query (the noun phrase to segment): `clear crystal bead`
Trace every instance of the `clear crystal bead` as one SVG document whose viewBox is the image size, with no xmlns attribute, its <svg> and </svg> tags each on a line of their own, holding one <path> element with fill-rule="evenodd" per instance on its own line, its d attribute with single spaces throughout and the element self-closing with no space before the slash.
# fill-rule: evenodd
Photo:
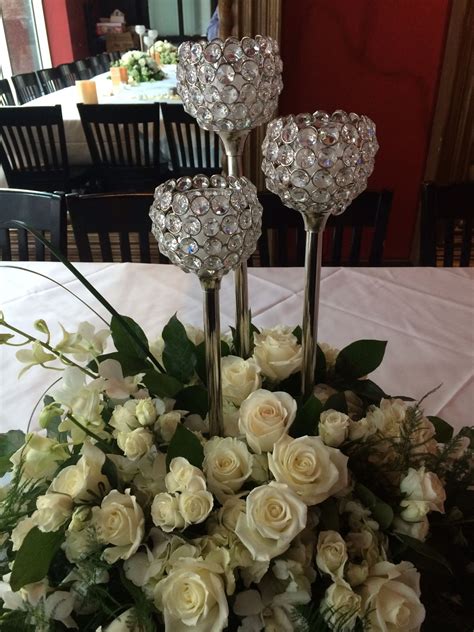
<svg viewBox="0 0 474 632">
<path fill-rule="evenodd" d="M 174 236 L 170 233 L 164 233 L 163 236 L 163 244 L 166 249 L 171 251 L 175 251 L 178 247 L 178 242 L 175 236 Z"/>
<path fill-rule="evenodd" d="M 201 224 L 198 218 L 190 216 L 184 219 L 182 223 L 182 228 L 184 232 L 190 235 L 198 235 L 201 229 Z"/>
<path fill-rule="evenodd" d="M 249 57 L 254 57 L 259 51 L 259 46 L 256 41 L 252 38 L 248 37 L 244 37 L 242 40 L 241 45 L 244 53 Z"/>
<path fill-rule="evenodd" d="M 176 187 L 177 191 L 184 191 L 189 190 L 192 186 L 192 179 L 188 176 L 183 176 L 177 180 Z"/>
<path fill-rule="evenodd" d="M 344 163 L 348 166 L 356 166 L 361 159 L 360 153 L 358 149 L 353 145 L 348 145 L 345 149 L 343 153 L 342 159 Z"/>
<path fill-rule="evenodd" d="M 198 270 L 201 268 L 202 264 L 201 260 L 197 257 L 196 256 L 188 255 L 183 258 L 183 264 L 188 268 L 192 270 Z"/>
<path fill-rule="evenodd" d="M 205 47 L 203 55 L 207 62 L 212 63 L 216 63 L 220 58 L 222 54 L 222 50 L 220 45 L 216 43 L 212 42 Z"/>
<path fill-rule="evenodd" d="M 237 191 L 232 193 L 230 200 L 231 204 L 235 207 L 236 210 L 240 210 L 245 208 L 247 205 L 247 201 L 244 194 L 239 191 Z"/>
<path fill-rule="evenodd" d="M 238 254 L 234 252 L 228 254 L 226 258 L 224 260 L 224 265 L 229 268 L 232 268 L 238 264 L 240 259 L 239 258 Z"/>
<path fill-rule="evenodd" d="M 210 255 L 217 255 L 221 252 L 222 248 L 222 243 L 217 239 L 209 239 L 204 243 L 204 248 L 207 254 Z"/>
<path fill-rule="evenodd" d="M 298 140 L 301 146 L 307 148 L 311 148 L 315 146 L 318 140 L 318 134 L 317 130 L 311 127 L 306 128 L 302 129 L 298 132 Z"/>
<path fill-rule="evenodd" d="M 211 176 L 210 183 L 212 187 L 217 188 L 226 188 L 227 185 L 226 180 L 224 176 L 217 174 L 215 174 Z"/>
<path fill-rule="evenodd" d="M 352 183 L 354 179 L 354 173 L 352 168 L 348 167 L 342 169 L 336 174 L 335 178 L 337 185 L 343 187 L 348 185 Z"/>
<path fill-rule="evenodd" d="M 201 59 L 202 53 L 203 52 L 201 44 L 197 42 L 191 44 L 189 58 L 192 63 L 196 63 Z"/>
<path fill-rule="evenodd" d="M 244 53 L 240 45 L 236 42 L 230 42 L 225 45 L 223 52 L 225 59 L 231 63 L 235 63 L 242 59 L 244 55 Z"/>
<path fill-rule="evenodd" d="M 203 267 L 208 270 L 212 271 L 216 271 L 220 270 L 223 266 L 222 260 L 219 257 L 215 256 L 208 256 L 203 262 Z"/>
<path fill-rule="evenodd" d="M 290 192 L 291 198 L 296 202 L 305 202 L 308 198 L 308 194 L 306 190 L 302 188 L 294 187 Z"/>
<path fill-rule="evenodd" d="M 334 182 L 332 177 L 327 171 L 321 170 L 317 170 L 313 177 L 312 181 L 315 187 L 320 188 L 327 188 L 331 186 Z"/>
<path fill-rule="evenodd" d="M 282 130 L 281 135 L 282 140 L 286 143 L 290 143 L 294 141 L 298 134 L 298 127 L 294 121 L 291 121 L 286 124 Z"/>
<path fill-rule="evenodd" d="M 182 224 L 181 220 L 178 216 L 173 213 L 169 213 L 166 218 L 166 228 L 171 232 L 176 234 L 180 232 Z"/>
<path fill-rule="evenodd" d="M 160 200 L 160 207 L 164 210 L 166 210 L 171 205 L 172 199 L 172 195 L 171 191 L 164 191 L 161 193 Z"/>
<path fill-rule="evenodd" d="M 248 115 L 248 109 L 244 104 L 240 103 L 235 103 L 231 108 L 231 109 L 229 117 L 235 120 L 240 120 L 245 119 Z"/>
<path fill-rule="evenodd" d="M 316 162 L 316 157 L 314 153 L 308 148 L 302 148 L 296 153 L 296 157 L 295 161 L 297 166 L 303 169 L 309 169 L 313 167 Z"/>
<path fill-rule="evenodd" d="M 325 189 L 315 189 L 312 194 L 312 198 L 315 202 L 323 204 L 328 202 L 329 201 L 331 197 L 329 192 Z"/>
<path fill-rule="evenodd" d="M 228 212 L 229 208 L 229 197 L 221 195 L 216 195 L 218 196 L 214 196 L 211 202 L 212 209 L 215 214 L 219 216 L 224 215 Z"/>
<path fill-rule="evenodd" d="M 322 143 L 327 146 L 331 146 L 335 144 L 339 139 L 339 129 L 335 126 L 329 126 L 319 129 L 319 138 Z"/>
<path fill-rule="evenodd" d="M 301 169 L 297 169 L 291 173 L 290 182 L 296 187 L 305 187 L 309 182 L 309 177 L 306 171 Z"/>
<path fill-rule="evenodd" d="M 281 165 L 277 167 L 275 172 L 276 176 L 281 183 L 285 185 L 289 183 L 290 177 L 290 173 L 287 167 L 282 165 Z"/>
<path fill-rule="evenodd" d="M 197 243 L 194 239 L 190 238 L 182 238 L 179 243 L 179 247 L 182 252 L 186 254 L 195 254 L 199 249 L 199 247 Z"/>
<path fill-rule="evenodd" d="M 232 235 L 238 231 L 238 223 L 236 215 L 227 215 L 222 222 L 222 229 L 224 233 L 228 235 Z"/>
<path fill-rule="evenodd" d="M 240 214 L 239 219 L 239 224 L 241 228 L 241 229 L 246 230 L 252 225 L 252 215 L 250 211 L 244 211 Z"/>
<path fill-rule="evenodd" d="M 193 212 L 197 215 L 204 215 L 209 209 L 209 203 L 208 199 L 202 196 L 200 196 L 193 199 L 191 203 L 191 208 Z"/>
<path fill-rule="evenodd" d="M 198 74 L 199 79 L 202 83 L 206 84 L 213 81 L 216 73 L 215 69 L 210 65 L 204 64 L 199 67 Z"/>
<path fill-rule="evenodd" d="M 203 229 L 204 234 L 208 237 L 212 237 L 216 235 L 219 231 L 220 226 L 218 220 L 214 219 L 210 219 L 205 222 Z"/>
<path fill-rule="evenodd" d="M 294 151 L 287 145 L 282 145 L 279 149 L 277 159 L 280 163 L 286 166 L 290 165 L 294 159 Z"/>
<path fill-rule="evenodd" d="M 279 150 L 278 146 L 276 142 L 270 142 L 267 147 L 265 155 L 266 159 L 273 162 L 276 161 L 276 160 L 278 156 Z"/>
<path fill-rule="evenodd" d="M 223 64 L 216 70 L 216 79 L 219 83 L 223 85 L 227 85 L 231 84 L 234 80 L 235 76 L 235 70 L 231 65 L 227 64 Z"/>
<path fill-rule="evenodd" d="M 197 109 L 196 118 L 200 121 L 204 121 L 202 122 L 208 123 L 212 121 L 212 115 L 210 111 L 205 107 L 202 106 Z"/>
<path fill-rule="evenodd" d="M 224 103 L 229 104 L 233 103 L 238 100 L 239 94 L 237 90 L 234 86 L 230 85 L 225 85 L 220 91 L 221 98 Z"/>
<path fill-rule="evenodd" d="M 241 71 L 242 76 L 246 81 L 250 82 L 254 82 L 258 78 L 259 74 L 259 70 L 258 66 L 256 62 L 252 60 L 247 60 L 242 64 Z"/>
<path fill-rule="evenodd" d="M 227 244 L 227 248 L 232 251 L 237 251 L 241 249 L 242 247 L 243 242 L 242 235 L 239 233 L 232 235 L 229 239 Z"/>
<path fill-rule="evenodd" d="M 193 186 L 198 189 L 208 188 L 210 183 L 209 179 L 206 175 L 200 174 L 197 175 L 193 177 Z"/>
<path fill-rule="evenodd" d="M 161 212 L 157 212 L 154 216 L 154 221 L 158 227 L 162 230 L 164 230 L 166 225 L 166 217 L 165 213 Z"/>
<path fill-rule="evenodd" d="M 212 106 L 212 115 L 216 121 L 224 118 L 229 115 L 229 111 L 228 107 L 223 103 L 217 102 Z"/>
<path fill-rule="evenodd" d="M 240 98 L 244 103 L 249 104 L 253 103 L 257 97 L 257 92 L 254 86 L 246 82 L 242 87 L 240 91 Z"/>
<path fill-rule="evenodd" d="M 210 103 L 217 102 L 221 99 L 220 98 L 219 92 L 216 86 L 210 85 L 206 85 L 203 90 L 203 95 L 205 100 Z"/>
<path fill-rule="evenodd" d="M 318 156 L 318 164 L 322 167 L 327 169 L 331 169 L 335 164 L 337 162 L 338 158 L 337 154 L 335 150 L 331 148 L 324 148 L 319 151 Z"/>
</svg>

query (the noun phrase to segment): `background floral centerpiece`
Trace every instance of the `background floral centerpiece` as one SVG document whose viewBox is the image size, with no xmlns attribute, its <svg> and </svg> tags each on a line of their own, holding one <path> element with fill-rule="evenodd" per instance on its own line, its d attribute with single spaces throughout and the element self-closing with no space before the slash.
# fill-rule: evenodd
<svg viewBox="0 0 474 632">
<path fill-rule="evenodd" d="M 117 66 L 127 68 L 128 78 L 129 82 L 138 83 L 161 80 L 165 78 L 165 74 L 156 61 L 147 53 L 136 50 L 125 52 L 119 61 L 115 62 L 112 66 Z"/>
<path fill-rule="evenodd" d="M 253 331 L 252 357 L 238 358 L 231 335 L 222 340 L 222 378 L 225 416 L 223 436 L 208 436 L 208 403 L 203 332 L 171 318 L 159 338 L 150 342 L 136 322 L 115 312 L 109 326 L 99 331 L 84 322 L 74 332 L 64 326 L 59 340 L 42 319 L 34 323 L 35 333 L 20 331 L 1 314 L 0 343 L 23 346 L 17 355 L 25 370 L 38 370 L 37 365 L 64 370 L 61 380 L 51 389 L 37 418 L 41 432 L 10 431 L 0 437 L 0 472 L 11 474 L 0 503 L 1 560 L 0 629 L 43 632 L 77 628 L 83 631 L 187 632 L 327 630 L 417 631 L 427 619 L 426 629 L 470 607 L 467 563 L 472 552 L 472 430 L 464 429 L 455 437 L 446 421 L 424 415 L 422 402 L 387 395 L 366 376 L 382 362 L 386 342 L 361 340 L 339 351 L 325 344 L 319 347 L 315 394 L 303 402 L 300 393 L 302 355 L 300 330 L 282 326 Z M 110 336 L 114 348 L 105 353 Z"/>
<path fill-rule="evenodd" d="M 173 65 L 178 63 L 178 52 L 177 47 L 172 44 L 166 40 L 158 40 L 148 49 L 148 53 L 159 63 L 166 65 Z"/>
</svg>

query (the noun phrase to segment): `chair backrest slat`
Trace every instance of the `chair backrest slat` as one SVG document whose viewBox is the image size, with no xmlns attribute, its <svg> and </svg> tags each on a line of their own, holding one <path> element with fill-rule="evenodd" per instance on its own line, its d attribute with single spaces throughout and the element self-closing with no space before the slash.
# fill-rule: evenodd
<svg viewBox="0 0 474 632">
<path fill-rule="evenodd" d="M 100 258 L 105 261 L 112 261 L 114 257 L 114 248 L 111 237 L 114 233 L 118 238 L 116 257 L 123 261 L 139 260 L 147 264 L 151 261 L 149 241 L 151 233 L 151 221 L 149 215 L 149 211 L 154 199 L 152 194 L 131 193 L 81 195 L 73 194 L 67 196 L 67 203 L 80 260 L 85 261 L 98 260 L 95 256 L 96 251 L 91 244 L 91 235 L 99 234 Z M 137 249 L 131 239 L 133 233 L 138 235 Z M 161 257 L 160 262 L 166 262 Z"/>
<path fill-rule="evenodd" d="M 170 154 L 174 177 L 185 175 L 194 175 L 201 173 L 208 175 L 221 172 L 221 151 L 219 138 L 217 134 L 201 129 L 194 118 L 185 112 L 182 105 L 162 103 L 161 108 Z"/>
<path fill-rule="evenodd" d="M 25 73 L 12 76 L 12 80 L 17 96 L 18 102 L 22 105 L 43 95 L 43 91 L 38 77 L 34 71 L 29 73 Z"/>
<path fill-rule="evenodd" d="M 47 191 L 68 191 L 70 187 L 69 180 L 69 169 L 61 106 L 42 106 L 4 107 L 0 108 L 0 158 L 8 184 L 13 188 L 30 189 L 35 189 Z"/>
<path fill-rule="evenodd" d="M 467 266 L 471 265 L 471 257 L 473 234 L 472 218 L 474 214 L 474 181 L 440 185 L 430 182 L 423 183 L 421 195 L 420 242 L 420 261 L 421 265 L 435 266 L 441 263 L 445 266 L 452 266 L 456 265 Z"/>
<path fill-rule="evenodd" d="M 0 230 L 0 261 L 12 260 L 12 255 L 17 260 L 30 260 L 28 232 L 9 223 L 13 220 L 20 221 L 36 229 L 43 234 L 47 233 L 49 239 L 57 250 L 67 257 L 66 210 L 63 196 L 59 194 L 27 190 L 9 189 L 0 189 L 0 224 L 6 224 Z M 36 241 L 34 250 L 36 260 L 45 260 L 45 248 L 40 242 Z M 12 241 L 10 233 L 16 232 L 16 239 Z M 12 243 L 16 243 L 17 252 L 13 252 Z"/>
<path fill-rule="evenodd" d="M 15 106 L 15 100 L 9 83 L 7 79 L 0 79 L 0 106 Z"/>
</svg>

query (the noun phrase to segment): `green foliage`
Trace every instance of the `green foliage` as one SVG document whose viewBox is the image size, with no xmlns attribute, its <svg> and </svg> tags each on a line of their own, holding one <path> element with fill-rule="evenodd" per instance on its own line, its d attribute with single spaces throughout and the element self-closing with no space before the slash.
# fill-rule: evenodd
<svg viewBox="0 0 474 632">
<path fill-rule="evenodd" d="M 16 554 L 13 566 L 10 583 L 13 591 L 17 591 L 27 584 L 39 581 L 45 577 L 48 571 L 53 558 L 59 549 L 64 538 L 64 534 L 62 530 L 47 533 L 40 531 L 38 527 L 33 527 L 26 536 L 19 550 Z"/>
<path fill-rule="evenodd" d="M 120 363 L 124 376 L 132 376 L 142 372 L 149 370 L 151 365 L 143 358 L 143 354 L 142 352 L 141 357 L 117 351 L 99 356 L 88 364 L 88 368 L 97 372 L 98 370 L 98 363 L 102 362 L 109 359 L 115 360 Z"/>
<path fill-rule="evenodd" d="M 343 391 L 332 394 L 327 400 L 322 408 L 322 411 L 335 410 L 342 413 L 347 414 L 348 410 L 347 403 L 345 395 Z"/>
<path fill-rule="evenodd" d="M 433 424 L 436 433 L 435 436 L 437 441 L 441 443 L 447 443 L 452 439 L 453 435 L 453 429 L 451 425 L 442 419 L 436 416 L 428 416 L 429 421 Z"/>
<path fill-rule="evenodd" d="M 382 389 L 370 379 L 364 380 L 356 380 L 347 384 L 345 390 L 351 390 L 363 400 L 368 405 L 370 404 L 379 405 L 382 398 L 386 398 L 388 397 Z"/>
<path fill-rule="evenodd" d="M 340 523 L 338 501 L 333 498 L 329 498 L 319 505 L 321 513 L 320 517 L 321 527 L 322 530 L 331 530 L 339 532 L 340 530 Z"/>
<path fill-rule="evenodd" d="M 305 605 L 294 606 L 291 616 L 295 632 L 344 632 L 352 628 L 347 627 L 348 623 L 354 618 L 355 611 L 347 611 L 344 607 L 337 609 L 312 602 Z"/>
<path fill-rule="evenodd" d="M 394 536 L 404 544 L 407 549 L 410 549 L 420 556 L 425 558 L 431 562 L 436 564 L 437 567 L 452 574 L 451 566 L 444 556 L 428 544 L 410 536 L 396 532 Z"/>
<path fill-rule="evenodd" d="M 153 396 L 174 398 L 179 391 L 183 388 L 183 384 L 173 376 L 153 370 L 149 370 L 144 375 L 143 382 Z"/>
<path fill-rule="evenodd" d="M 394 516 L 392 508 L 388 504 L 381 500 L 372 492 L 368 488 L 358 482 L 355 487 L 355 493 L 366 507 L 370 510 L 374 518 L 379 524 L 382 529 L 387 529 L 392 523 Z"/>
<path fill-rule="evenodd" d="M 23 446 L 25 439 L 25 434 L 19 430 L 10 430 L 5 433 L 0 434 L 0 476 L 4 475 L 12 469 L 13 465 L 10 460 L 10 458 L 17 450 Z"/>
<path fill-rule="evenodd" d="M 294 421 L 289 430 L 290 435 L 295 438 L 307 435 L 311 436 L 317 434 L 317 427 L 320 415 L 323 408 L 320 400 L 312 395 L 308 399 L 303 405 L 298 407 L 297 413 Z"/>
<path fill-rule="evenodd" d="M 194 385 L 185 388 L 176 394 L 176 398 L 175 409 L 188 411 L 187 412 L 200 415 L 204 419 L 207 414 L 209 408 L 208 399 L 208 393 L 206 389 L 198 385 Z"/>
<path fill-rule="evenodd" d="M 127 316 L 121 315 L 117 316 L 113 314 L 110 326 L 112 338 L 115 346 L 119 354 L 130 357 L 145 360 L 148 355 L 148 341 L 145 334 L 138 324 L 134 320 Z M 133 331 L 134 337 L 130 337 L 130 331 Z"/>
<path fill-rule="evenodd" d="M 195 434 L 187 429 L 179 423 L 168 447 L 166 458 L 166 465 L 168 470 L 170 463 L 174 457 L 184 457 L 193 465 L 201 469 L 204 458 L 204 453 L 203 448 L 199 440 Z"/>
<path fill-rule="evenodd" d="M 346 379 L 353 380 L 363 377 L 374 371 L 381 363 L 383 359 L 387 342 L 375 340 L 360 340 L 352 343 L 340 351 L 336 360 L 336 374 Z"/>
<path fill-rule="evenodd" d="M 37 497 L 46 491 L 47 485 L 44 481 L 32 481 L 22 479 L 22 468 L 21 465 L 14 471 L 13 479 L 8 487 L 7 495 L 0 504 L 0 532 L 10 532 L 18 523 L 21 519 L 30 513 L 34 509 Z"/>
<path fill-rule="evenodd" d="M 315 383 L 325 383 L 327 375 L 326 377 L 327 370 L 325 354 L 322 350 L 317 344 L 316 358 Z"/>
<path fill-rule="evenodd" d="M 162 336 L 165 343 L 163 353 L 163 363 L 166 370 L 169 374 L 184 384 L 188 383 L 194 374 L 196 363 L 196 347 L 188 338 L 185 328 L 175 315 L 173 315 L 163 330 Z"/>
</svg>

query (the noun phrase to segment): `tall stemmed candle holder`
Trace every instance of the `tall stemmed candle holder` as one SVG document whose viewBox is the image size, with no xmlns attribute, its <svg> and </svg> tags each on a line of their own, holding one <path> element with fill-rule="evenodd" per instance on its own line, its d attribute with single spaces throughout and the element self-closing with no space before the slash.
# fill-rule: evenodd
<svg viewBox="0 0 474 632">
<path fill-rule="evenodd" d="M 136 25 L 135 28 L 135 32 L 139 35 L 140 41 L 140 49 L 143 53 L 144 48 L 143 43 L 144 45 L 144 36 L 147 30 L 145 26 L 143 25 Z"/>
<path fill-rule="evenodd" d="M 367 179 L 374 169 L 374 158 L 378 148 L 374 123 L 367 117 L 338 110 L 331 115 L 321 111 L 277 118 L 270 123 L 262 146 L 263 156 L 262 169 L 266 177 L 266 187 L 279 196 L 285 205 L 302 213 L 306 231 L 305 286 L 302 333 L 303 356 L 302 393 L 306 398 L 313 392 L 315 376 L 321 265 L 322 237 L 329 214 L 342 214 L 355 197 L 367 187 Z"/>
<path fill-rule="evenodd" d="M 227 174 L 238 178 L 243 175 L 242 162 L 243 149 L 250 130 L 269 121 L 276 111 L 279 95 L 282 89 L 282 66 L 277 42 L 270 38 L 257 35 L 255 38 L 245 37 L 240 40 L 232 37 L 225 40 L 215 39 L 208 43 L 184 42 L 179 49 L 179 61 L 177 69 L 178 93 L 182 99 L 185 110 L 196 118 L 201 128 L 217 132 L 223 143 L 227 161 Z M 250 353 L 250 318 L 248 304 L 247 269 L 246 262 L 242 261 L 235 273 L 236 309 L 236 326 L 239 354 L 246 359 Z"/>
<path fill-rule="evenodd" d="M 193 272 L 198 276 L 204 295 L 204 325 L 207 375 L 209 398 L 209 430 L 211 436 L 223 435 L 219 298 L 220 281 L 225 274 L 239 266 L 254 252 L 261 232 L 262 208 L 257 199 L 256 187 L 244 177 L 214 175 L 209 178 L 203 175 L 193 177 L 182 177 L 177 180 L 170 180 L 156 188 L 154 202 L 149 213 L 153 224 L 152 231 L 158 242 L 160 251 L 185 272 Z"/>
</svg>

